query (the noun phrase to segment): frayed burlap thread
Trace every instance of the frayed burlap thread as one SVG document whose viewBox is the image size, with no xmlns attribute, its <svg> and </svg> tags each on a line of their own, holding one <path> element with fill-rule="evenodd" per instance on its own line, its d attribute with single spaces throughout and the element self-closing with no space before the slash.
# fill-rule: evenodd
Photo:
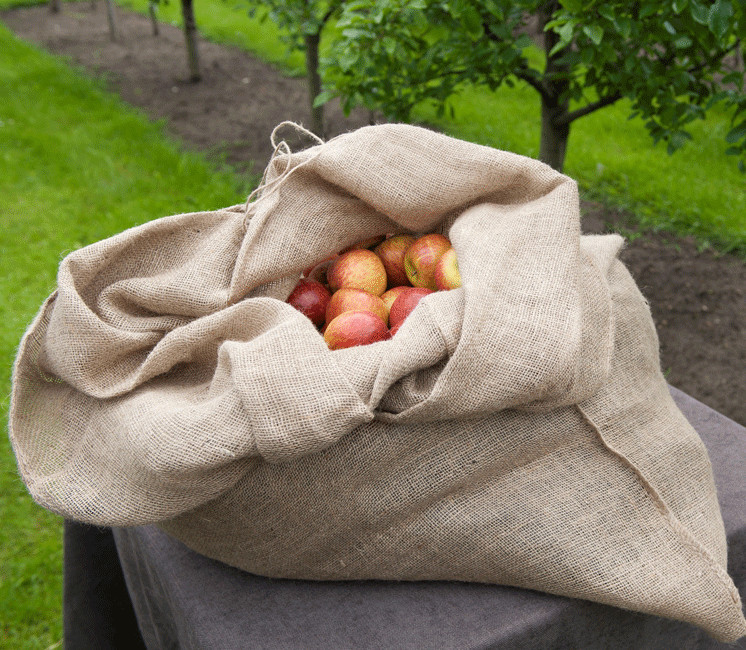
<svg viewBox="0 0 746 650">
<path fill-rule="evenodd" d="M 156 524 L 201 553 L 257 574 L 304 579 L 456 580 L 512 585 L 580 598 L 694 623 L 721 640 L 732 641 L 746 634 L 739 594 L 727 574 L 725 535 L 707 452 L 670 397 L 659 365 L 658 342 L 647 304 L 619 258 L 620 236 L 581 236 L 576 185 L 572 180 L 533 160 L 405 125 L 383 125 L 361 129 L 296 153 L 280 142 L 259 189 L 244 206 L 162 218 L 72 253 L 60 265 L 57 290 L 46 301 L 21 343 L 14 371 L 10 433 L 22 477 L 38 503 L 69 518 L 102 525 Z M 464 287 L 427 296 L 390 341 L 331 353 L 311 322 L 284 302 L 303 268 L 363 238 L 397 231 L 446 233 L 457 252 Z"/>
</svg>

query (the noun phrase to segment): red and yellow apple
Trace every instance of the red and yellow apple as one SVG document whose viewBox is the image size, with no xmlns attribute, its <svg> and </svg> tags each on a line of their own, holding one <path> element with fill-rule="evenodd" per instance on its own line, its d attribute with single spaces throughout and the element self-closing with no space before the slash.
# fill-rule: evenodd
<svg viewBox="0 0 746 650">
<path fill-rule="evenodd" d="M 438 290 L 451 290 L 461 286 L 461 278 L 456 255 L 454 248 L 450 248 L 441 256 L 436 265 L 434 276 L 436 286 Z"/>
<path fill-rule="evenodd" d="M 392 288 L 386 291 L 381 297 L 386 307 L 388 312 L 390 312 L 391 307 L 396 298 L 406 289 L 411 288 L 409 285 L 400 285 Z"/>
<path fill-rule="evenodd" d="M 407 248 L 404 259 L 405 272 L 411 284 L 416 287 L 423 287 L 433 290 L 437 289 L 434 278 L 436 265 L 441 256 L 451 247 L 451 243 L 445 236 L 435 233 L 430 233 L 418 238 Z"/>
<path fill-rule="evenodd" d="M 397 234 L 379 243 L 373 250 L 381 259 L 384 265 L 387 275 L 389 289 L 398 286 L 406 286 L 410 285 L 404 266 L 404 260 L 406 251 L 411 244 L 415 242 L 415 237 L 407 234 Z"/>
<path fill-rule="evenodd" d="M 365 249 L 356 249 L 344 253 L 333 261 L 327 271 L 326 276 L 330 290 L 334 292 L 343 288 L 357 288 L 379 296 L 385 292 L 387 285 L 387 278 L 385 268 L 380 258 L 372 251 Z"/>
<path fill-rule="evenodd" d="M 426 287 L 406 287 L 393 302 L 389 314 L 389 323 L 392 330 L 397 329 L 400 324 L 406 319 L 423 297 L 434 292 Z"/>
<path fill-rule="evenodd" d="M 326 323 L 329 323 L 342 313 L 349 311 L 369 311 L 377 316 L 387 323 L 388 319 L 388 310 L 381 297 L 369 293 L 360 289 L 344 288 L 335 292 L 331 297 L 326 310 Z"/>
<path fill-rule="evenodd" d="M 335 350 L 360 345 L 365 345 L 389 339 L 391 335 L 384 321 L 374 314 L 368 311 L 346 311 L 339 315 L 326 325 L 324 333 L 324 339 L 331 350 Z"/>
<path fill-rule="evenodd" d="M 388 339 L 395 335 L 422 298 L 436 291 L 453 289 L 461 286 L 461 278 L 455 251 L 448 238 L 439 233 L 418 234 L 393 233 L 365 239 L 345 249 L 338 255 L 325 258 L 304 270 L 302 277 L 288 299 L 288 303 L 309 317 L 319 329 L 329 348 L 333 350 L 372 343 Z"/>
<path fill-rule="evenodd" d="M 326 317 L 326 311 L 331 298 L 331 294 L 328 289 L 319 282 L 309 279 L 304 278 L 299 281 L 291 293 L 287 300 L 288 303 L 305 315 L 318 327 L 324 324 Z"/>
</svg>

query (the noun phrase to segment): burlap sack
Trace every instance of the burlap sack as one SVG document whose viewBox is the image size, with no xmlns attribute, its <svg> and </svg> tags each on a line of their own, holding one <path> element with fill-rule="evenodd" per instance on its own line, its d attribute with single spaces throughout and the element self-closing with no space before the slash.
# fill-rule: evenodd
<svg viewBox="0 0 746 650">
<path fill-rule="evenodd" d="M 728 642 L 746 634 L 739 594 L 726 572 L 726 541 L 706 449 L 670 398 L 659 364 L 657 339 L 647 304 L 618 258 L 619 236 L 580 236 L 576 184 L 537 161 L 400 124 L 364 128 L 295 154 L 279 145 L 258 199 L 245 206 L 163 218 L 74 252 L 60 266 L 58 284 L 22 341 L 14 373 L 10 434 L 23 478 L 38 503 L 69 518 L 96 524 L 123 526 L 154 523 L 203 554 L 261 575 L 310 579 L 435 579 L 500 583 L 582 598 L 693 623 Z M 364 237 L 400 230 L 447 232 L 457 252 L 464 288 L 427 296 L 392 340 L 331 353 L 311 322 L 284 302 L 304 267 Z"/>
</svg>

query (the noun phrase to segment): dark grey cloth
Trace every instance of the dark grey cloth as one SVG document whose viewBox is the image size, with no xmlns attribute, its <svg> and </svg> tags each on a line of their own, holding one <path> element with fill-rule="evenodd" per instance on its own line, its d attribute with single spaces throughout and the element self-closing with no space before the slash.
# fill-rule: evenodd
<svg viewBox="0 0 746 650">
<path fill-rule="evenodd" d="M 746 638 L 735 646 L 718 643 L 691 625 L 635 613 L 593 603 L 507 587 L 474 584 L 426 582 L 416 583 L 369 582 L 320 583 L 290 580 L 275 580 L 251 575 L 196 554 L 153 526 L 113 530 L 119 555 L 142 635 L 148 648 L 224 649 L 261 648 L 378 648 L 666 648 L 746 648 Z M 676 402 L 704 440 L 711 457 L 729 544 L 729 571 L 742 594 L 746 593 L 746 429 L 679 391 L 671 389 Z"/>
<path fill-rule="evenodd" d="M 66 521 L 64 525 L 63 618 L 64 647 L 68 650 L 98 650 L 109 649 L 136 650 L 145 649 L 127 590 L 111 530 Z"/>
</svg>

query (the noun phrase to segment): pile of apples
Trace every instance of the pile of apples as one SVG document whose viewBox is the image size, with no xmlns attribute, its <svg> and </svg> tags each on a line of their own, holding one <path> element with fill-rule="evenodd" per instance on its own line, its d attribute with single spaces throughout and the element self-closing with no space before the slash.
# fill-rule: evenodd
<svg viewBox="0 0 746 650">
<path fill-rule="evenodd" d="M 333 350 L 372 343 L 388 339 L 395 335 L 402 323 L 413 310 L 421 298 L 435 291 L 452 289 L 462 286 L 455 252 L 448 238 L 435 232 L 418 236 L 407 234 L 383 235 L 359 242 L 335 255 L 307 268 L 286 301 L 308 317 L 321 332 L 329 348 Z"/>
</svg>

